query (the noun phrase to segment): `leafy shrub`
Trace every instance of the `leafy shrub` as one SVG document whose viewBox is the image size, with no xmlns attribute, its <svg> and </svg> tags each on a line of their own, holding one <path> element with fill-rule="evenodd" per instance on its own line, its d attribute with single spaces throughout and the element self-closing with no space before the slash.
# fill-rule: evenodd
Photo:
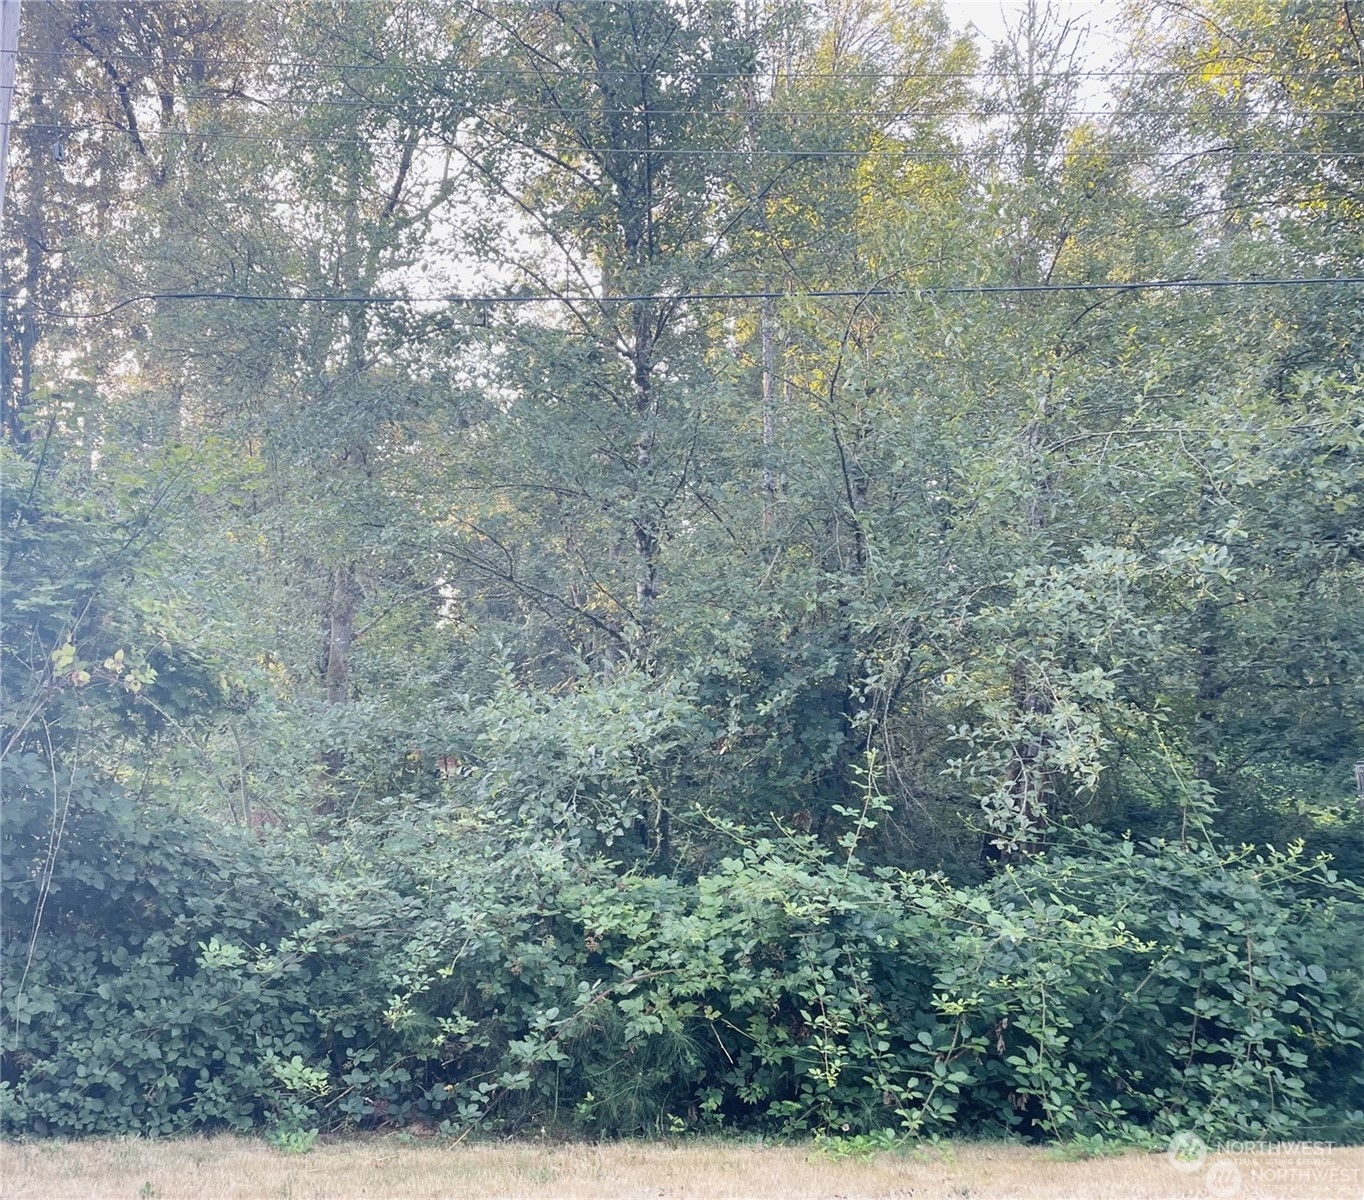
<svg viewBox="0 0 1364 1200">
<path fill-rule="evenodd" d="M 299 1055 L 313 1059 L 330 1034 L 321 1014 L 349 1003 L 332 989 L 356 986 L 343 963 L 322 972 L 298 941 L 305 927 L 306 882 L 279 877 L 261 852 L 233 832 L 169 812 L 136 812 L 126 797 L 95 794 L 73 798 L 59 854 L 45 873 L 21 870 L 30 856 L 20 850 L 45 834 L 37 807 L 11 796 L 4 819 L 7 878 L 5 887 L 4 1072 L 10 1090 L 4 1116 L 7 1127 L 54 1133 L 166 1133 L 198 1126 L 250 1127 L 291 1113 L 292 1093 L 272 1065 Z M 364 1006 L 364 988 L 350 994 Z"/>
<path fill-rule="evenodd" d="M 1359 905 L 1297 852 L 1228 852 L 1077 836 L 1070 849 L 966 890 L 931 875 L 867 869 L 806 839 L 749 840 L 694 883 L 630 871 L 521 838 L 466 813 L 395 800 L 388 823 L 355 828 L 330 845 L 274 855 L 184 818 L 87 812 L 58 866 L 21 995 L 16 972 L 33 911 L 34 880 L 10 881 L 4 1001 L 8 1128 L 54 1133 L 161 1131 L 218 1125 L 306 1130 L 374 1118 L 506 1126 L 559 1122 L 610 1135 L 709 1126 L 858 1134 L 1012 1130 L 1040 1138 L 1142 1139 L 1193 1126 L 1209 1136 L 1280 1136 L 1340 1121 L 1364 1103 L 1358 1007 Z M 1325 900 L 1300 888 L 1312 876 L 1330 895 Z"/>
</svg>

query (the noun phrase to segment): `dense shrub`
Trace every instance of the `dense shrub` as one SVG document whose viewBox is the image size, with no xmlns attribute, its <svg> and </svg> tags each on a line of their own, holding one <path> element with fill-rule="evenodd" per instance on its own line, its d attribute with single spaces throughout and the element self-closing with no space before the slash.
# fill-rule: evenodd
<svg viewBox="0 0 1364 1200">
<path fill-rule="evenodd" d="M 1364 1105 L 1360 1033 L 1361 906 L 1301 855 L 1123 842 L 1080 833 L 1069 848 L 967 890 L 930 875 L 868 869 L 807 839 L 764 840 L 734 830 L 735 852 L 694 882 L 639 873 L 523 839 L 438 805 L 393 801 L 389 818 L 326 842 L 259 848 L 206 825 L 164 813 L 82 810 L 45 888 L 15 847 L 40 833 L 6 816 L 5 1125 L 11 1130 L 86 1134 L 277 1123 L 307 1129 L 373 1119 L 519 1127 L 555 1122 L 605 1134 L 726 1126 L 778 1130 L 1017 1131 L 1040 1138 L 1143 1138 L 1190 1126 L 1216 1136 L 1273 1136 L 1347 1125 Z"/>
<path fill-rule="evenodd" d="M 11 794 L 5 810 L 4 1029 L 5 1127 L 43 1133 L 166 1133 L 194 1127 L 250 1128 L 294 1111 L 288 1066 L 295 1055 L 313 1062 L 339 1022 L 378 1022 L 383 998 L 365 992 L 365 981 L 336 955 L 309 955 L 301 947 L 316 889 L 301 875 L 288 876 L 232 831 L 166 812 L 136 812 L 127 797 L 67 808 L 59 851 L 48 859 L 46 814 Z"/>
<path fill-rule="evenodd" d="M 1089 834 L 1066 853 L 965 891 L 929 875 L 863 871 L 804 840 L 753 841 L 694 884 L 576 867 L 545 852 L 474 879 L 419 931 L 410 946 L 420 983 L 399 1001 L 400 1021 L 454 1023 L 466 1030 L 452 1047 L 450 1084 L 467 1105 L 492 1094 L 506 1119 L 544 1119 L 547 1109 L 610 1133 L 660 1126 L 671 1119 L 796 1129 L 900 1125 L 922 1132 L 1009 1127 L 1048 1137 L 1100 1134 L 1127 1137 L 1193 1124 L 1210 1132 L 1263 1135 L 1305 1129 L 1364 1101 L 1359 1050 L 1359 976 L 1339 964 L 1360 962 L 1357 906 L 1298 894 L 1296 882 L 1314 869 L 1293 853 L 1256 855 L 1102 840 Z"/>
</svg>

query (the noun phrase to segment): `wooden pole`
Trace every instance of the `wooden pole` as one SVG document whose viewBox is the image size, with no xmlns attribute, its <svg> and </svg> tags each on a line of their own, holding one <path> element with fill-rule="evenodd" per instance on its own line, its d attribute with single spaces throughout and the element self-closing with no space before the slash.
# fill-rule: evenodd
<svg viewBox="0 0 1364 1200">
<path fill-rule="evenodd" d="M 11 114 L 15 84 L 21 0 L 0 0 L 0 228 L 4 227 L 3 220 Z"/>
</svg>

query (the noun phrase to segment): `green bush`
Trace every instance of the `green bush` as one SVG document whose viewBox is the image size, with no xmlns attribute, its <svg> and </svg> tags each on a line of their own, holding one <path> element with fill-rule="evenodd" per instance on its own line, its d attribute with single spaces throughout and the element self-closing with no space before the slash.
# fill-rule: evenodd
<svg viewBox="0 0 1364 1200">
<path fill-rule="evenodd" d="M 807 839 L 749 840 L 694 883 L 635 872 L 499 833 L 497 825 L 429 805 L 394 801 L 388 823 L 353 828 L 330 844 L 270 853 L 184 818 L 85 813 L 57 867 L 30 964 L 24 944 L 33 917 L 33 880 L 10 880 L 6 920 L 5 1053 L 7 1128 L 41 1133 L 152 1132 L 219 1126 L 308 1130 L 376 1118 L 517 1127 L 552 1122 L 610 1135 L 722 1126 L 796 1132 L 936 1134 L 1012 1130 L 1038 1138 L 1150 1139 L 1184 1127 L 1212 1136 L 1270 1137 L 1347 1124 L 1364 1103 L 1359 1027 L 1361 906 L 1298 852 L 1229 852 L 1078 836 L 1070 847 L 976 888 L 955 888 L 936 876 L 864 869 Z"/>
<path fill-rule="evenodd" d="M 273 1065 L 300 1055 L 313 1061 L 334 1031 L 323 1014 L 373 1002 L 342 962 L 324 967 L 304 949 L 308 881 L 281 877 L 262 853 L 231 831 L 167 812 L 136 812 L 123 796 L 102 804 L 96 796 L 79 797 L 67 813 L 61 849 L 48 871 L 22 869 L 45 834 L 39 809 L 11 795 L 5 809 L 5 973 L 3 978 L 5 1126 L 40 1133 L 166 1133 L 198 1127 L 248 1128 L 287 1115 L 294 1096 Z"/>
</svg>

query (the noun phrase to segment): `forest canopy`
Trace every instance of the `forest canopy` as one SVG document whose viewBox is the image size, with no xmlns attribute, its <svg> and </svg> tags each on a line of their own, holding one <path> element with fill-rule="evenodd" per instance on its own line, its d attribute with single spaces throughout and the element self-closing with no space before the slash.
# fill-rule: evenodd
<svg viewBox="0 0 1364 1200">
<path fill-rule="evenodd" d="M 1209 1137 L 1350 1136 L 1364 1117 L 1364 29 L 1342 0 L 1127 4 L 1099 57 L 1062 9 L 1027 0 L 993 43 L 956 28 L 937 0 L 118 0 L 32 0 L 24 5 L 4 207 L 1 823 L 3 1128 L 42 1135 L 266 1128 L 287 1139 L 369 1124 L 626 1134 L 702 1131 L 976 1133 L 1146 1145 L 1188 1128 Z"/>
</svg>

